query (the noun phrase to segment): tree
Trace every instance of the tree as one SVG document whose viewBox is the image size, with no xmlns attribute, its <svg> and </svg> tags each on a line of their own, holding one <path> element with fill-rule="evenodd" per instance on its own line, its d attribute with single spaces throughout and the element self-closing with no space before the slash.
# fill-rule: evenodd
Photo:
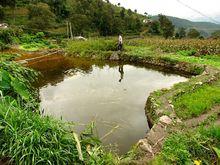
<svg viewBox="0 0 220 165">
<path fill-rule="evenodd" d="M 160 35 L 160 23 L 159 22 L 155 20 L 156 21 L 152 21 L 149 25 L 149 33 L 153 35 Z"/>
<path fill-rule="evenodd" d="M 179 28 L 175 35 L 175 38 L 181 39 L 186 37 L 186 32 L 185 28 L 181 27 L 182 28 Z"/>
<path fill-rule="evenodd" d="M 185 38 L 186 36 L 186 29 L 184 28 L 180 28 L 179 31 L 179 36 L 180 40 L 181 38 Z"/>
<path fill-rule="evenodd" d="M 159 17 L 160 26 L 162 31 L 162 35 L 167 39 L 168 37 L 172 37 L 173 36 L 175 27 L 169 19 L 165 16 L 160 14 Z"/>
<path fill-rule="evenodd" d="M 0 21 L 3 21 L 5 15 L 4 12 L 3 8 L 0 4 Z"/>
<path fill-rule="evenodd" d="M 200 36 L 200 32 L 197 30 L 193 28 L 194 29 L 190 29 L 187 35 L 188 38 L 198 38 Z"/>
<path fill-rule="evenodd" d="M 123 20 L 125 16 L 125 8 L 122 8 L 120 12 L 120 16 Z"/>
<path fill-rule="evenodd" d="M 52 27 L 55 22 L 55 17 L 54 13 L 50 11 L 50 8 L 48 4 L 43 3 L 39 3 L 35 5 L 30 5 L 28 9 L 29 9 L 29 11 L 28 15 L 29 21 L 28 26 L 31 28 L 35 29 L 44 30 L 49 28 Z"/>
</svg>

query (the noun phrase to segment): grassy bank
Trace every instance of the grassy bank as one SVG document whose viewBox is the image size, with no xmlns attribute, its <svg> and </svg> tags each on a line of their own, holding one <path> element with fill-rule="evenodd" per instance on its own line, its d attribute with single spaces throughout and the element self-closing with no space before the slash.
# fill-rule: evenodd
<svg viewBox="0 0 220 165">
<path fill-rule="evenodd" d="M 170 40 L 149 38 L 147 39 L 131 39 L 125 40 L 123 55 L 127 56 L 150 59 L 154 58 L 167 60 L 175 63 L 178 62 L 183 62 L 216 67 L 220 67 L 220 53 L 219 44 L 220 40 L 197 40 L 193 39 L 189 40 Z M 109 38 L 107 39 L 90 39 L 87 41 L 68 41 L 66 48 L 67 52 L 71 55 L 76 55 L 80 57 L 91 57 L 99 59 L 109 59 L 113 52 L 117 50 L 117 38 Z M 206 50 L 207 46 L 210 51 L 206 52 L 201 50 Z"/>
</svg>

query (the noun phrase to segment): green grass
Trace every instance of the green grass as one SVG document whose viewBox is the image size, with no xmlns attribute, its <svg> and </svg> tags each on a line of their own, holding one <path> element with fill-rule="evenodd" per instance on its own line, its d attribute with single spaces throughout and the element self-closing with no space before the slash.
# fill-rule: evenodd
<svg viewBox="0 0 220 165">
<path fill-rule="evenodd" d="M 14 59 L 16 59 L 14 58 L 21 56 L 18 54 L 12 54 L 4 53 L 0 53 L 0 60 L 1 62 L 6 61 L 10 61 Z"/>
<path fill-rule="evenodd" d="M 99 58 L 105 58 L 105 54 L 108 58 L 109 54 L 112 54 L 112 51 L 116 51 L 117 49 L 117 41 L 106 39 L 102 39 L 102 38 L 100 39 L 90 39 L 86 41 L 76 41 L 78 40 L 73 41 L 69 41 L 67 44 L 67 45 L 66 49 L 69 54 L 77 55 L 81 57 L 91 57 L 92 55 L 96 55 L 98 59 Z"/>
<path fill-rule="evenodd" d="M 216 104 L 219 104 L 220 102 L 220 83 L 218 80 L 218 83 L 211 85 L 205 85 L 201 87 L 190 93 L 186 93 L 174 100 L 174 104 L 175 110 L 178 116 L 184 119 L 195 117 L 196 117 L 209 110 Z"/>
<path fill-rule="evenodd" d="M 20 45 L 19 48 L 19 49 L 27 51 L 36 51 L 41 49 L 45 49 L 48 48 L 48 45 L 46 45 L 42 43 L 24 43 Z"/>
<path fill-rule="evenodd" d="M 10 158 L 11 163 L 20 164 L 83 164 L 83 162 L 86 164 L 112 164 L 114 156 L 106 152 L 103 152 L 100 146 L 100 142 L 96 138 L 92 136 L 92 133 L 82 134 L 78 139 L 74 138 L 73 133 L 68 129 L 68 125 L 60 121 L 53 119 L 49 117 L 43 117 L 36 113 L 31 112 L 29 109 L 25 109 L 19 105 L 16 100 L 8 102 L 6 98 L 0 101 L 0 132 L 1 136 L 0 143 L 0 158 Z M 80 141 L 81 151 L 76 147 L 78 141 Z M 82 151 L 83 161 L 79 156 Z M 90 145 L 90 151 L 86 148 Z"/>
<path fill-rule="evenodd" d="M 218 68 L 220 68 L 220 56 L 214 55 L 207 55 L 198 57 L 192 56 L 187 56 L 181 55 L 171 54 L 169 55 L 164 55 L 164 56 L 174 60 L 176 60 L 180 62 L 185 62 L 199 64 L 207 65 L 212 66 Z"/>
<path fill-rule="evenodd" d="M 163 54 L 155 51 L 152 47 L 146 46 L 126 46 L 126 53 L 131 56 L 146 57 L 146 58 L 148 57 L 153 58 L 151 57 L 158 58 L 162 58 L 162 59 L 166 58 L 167 60 L 179 62 L 184 62 L 196 64 L 200 64 L 212 66 L 218 68 L 220 68 L 220 56 L 218 55 L 205 55 L 197 57 L 195 56 L 188 56 L 181 54 Z"/>
<path fill-rule="evenodd" d="M 207 127 L 203 127 L 196 130 L 185 131 L 181 131 L 174 133 L 167 138 L 164 143 L 162 151 L 158 159 L 161 160 L 161 158 L 168 164 L 175 164 L 180 165 L 187 164 L 191 164 L 195 161 L 201 161 L 202 164 L 212 164 L 218 160 L 218 158 L 213 149 L 213 147 L 220 148 L 220 126 L 212 126 L 208 128 Z"/>
</svg>

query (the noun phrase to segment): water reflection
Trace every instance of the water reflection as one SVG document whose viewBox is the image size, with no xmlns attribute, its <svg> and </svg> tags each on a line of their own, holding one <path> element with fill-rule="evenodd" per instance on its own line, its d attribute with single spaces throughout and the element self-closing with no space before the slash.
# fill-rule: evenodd
<svg viewBox="0 0 220 165">
<path fill-rule="evenodd" d="M 123 80 L 124 76 L 123 64 L 122 66 L 120 63 L 119 68 L 120 77 L 119 82 L 121 82 Z"/>
</svg>

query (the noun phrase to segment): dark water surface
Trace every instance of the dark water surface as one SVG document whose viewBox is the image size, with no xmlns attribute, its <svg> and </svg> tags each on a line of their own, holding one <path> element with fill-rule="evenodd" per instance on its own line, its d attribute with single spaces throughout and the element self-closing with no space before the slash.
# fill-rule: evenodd
<svg viewBox="0 0 220 165">
<path fill-rule="evenodd" d="M 41 102 L 41 107 L 46 115 L 53 116 L 57 118 L 61 118 L 66 121 L 72 121 L 81 124 L 75 128 L 80 131 L 84 125 L 90 123 L 91 121 L 95 121 L 97 128 L 97 132 L 100 138 L 103 138 L 103 143 L 107 145 L 117 145 L 120 153 L 124 153 L 141 138 L 143 138 L 148 130 L 148 125 L 144 110 L 146 100 L 150 93 L 158 89 L 171 87 L 173 84 L 187 80 L 187 78 L 178 75 L 166 73 L 148 68 L 140 67 L 127 64 L 125 65 L 121 65 L 113 63 L 109 64 L 100 63 L 77 59 L 72 59 L 64 58 L 61 56 L 56 56 L 49 59 L 31 63 L 30 66 L 41 71 L 43 76 L 38 84 Z"/>
</svg>

